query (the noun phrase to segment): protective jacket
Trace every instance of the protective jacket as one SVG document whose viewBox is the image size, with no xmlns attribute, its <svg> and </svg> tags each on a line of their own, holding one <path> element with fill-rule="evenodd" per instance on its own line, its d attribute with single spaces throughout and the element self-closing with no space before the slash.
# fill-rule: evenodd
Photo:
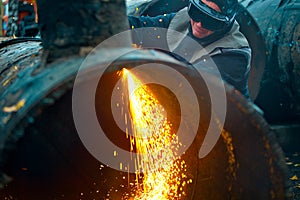
<svg viewBox="0 0 300 200">
<path fill-rule="evenodd" d="M 248 85 L 248 79 L 250 70 L 251 50 L 247 41 L 243 34 L 239 30 L 239 26 L 236 21 L 225 33 L 214 33 L 211 35 L 201 39 L 199 39 L 193 36 L 190 23 L 190 19 L 187 12 L 187 7 L 175 13 L 167 14 L 154 17 L 141 16 L 139 17 L 131 16 L 127 17 L 132 28 L 149 27 L 157 27 L 166 28 L 164 33 L 158 33 L 154 36 L 165 34 L 165 39 L 167 42 L 172 56 L 181 61 L 191 63 L 194 67 L 215 73 L 216 73 L 216 69 L 220 73 L 223 80 L 232 85 L 248 99 L 249 99 Z M 138 40 L 150 39 L 145 34 L 145 32 L 138 32 Z M 142 44 L 144 41 L 137 41 Z"/>
</svg>

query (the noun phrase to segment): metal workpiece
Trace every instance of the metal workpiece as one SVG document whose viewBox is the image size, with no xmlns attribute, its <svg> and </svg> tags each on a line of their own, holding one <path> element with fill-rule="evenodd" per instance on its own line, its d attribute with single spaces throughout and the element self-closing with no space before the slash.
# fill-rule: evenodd
<svg viewBox="0 0 300 200">
<path fill-rule="evenodd" d="M 41 36 L 45 52 L 49 52 L 47 62 L 63 56 L 70 56 L 81 53 L 80 48 L 85 47 L 91 49 L 112 35 L 128 29 L 128 22 L 126 18 L 126 11 L 125 2 L 121 0 L 114 1 L 90 0 L 85 2 L 79 1 L 63 1 L 65 2 L 55 1 L 48 2 L 42 1 L 37 1 L 39 18 L 39 27 L 41 31 Z M 55 15 L 53 12 L 49 12 L 49 10 L 55 11 Z"/>
<path fill-rule="evenodd" d="M 124 1 L 78 1 L 38 1 L 41 36 L 41 40 L 24 38 L 8 39 L 0 44 L 0 198 L 29 200 L 37 199 L 129 199 L 135 196 L 144 171 L 134 171 L 136 166 L 133 159 L 125 159 L 136 155 L 138 151 L 137 143 L 132 142 L 133 135 L 119 125 L 129 123 L 130 116 L 124 115 L 124 109 L 135 109 L 134 105 L 123 103 L 130 84 L 128 76 L 127 87 L 122 87 L 124 70 L 137 74 L 147 87 L 151 88 L 151 93 L 164 108 L 170 126 L 178 135 L 179 146 L 174 149 L 176 154 L 183 162 L 179 163 L 184 172 L 173 179 L 179 183 L 177 198 L 169 194 L 173 199 L 250 199 L 291 199 L 290 182 L 284 155 L 274 133 L 265 119 L 252 103 L 248 101 L 230 85 L 220 83 L 220 77 L 178 61 L 169 55 L 157 50 L 115 46 L 107 44 L 99 48 L 94 47 L 122 30 L 128 23 L 119 18 L 125 17 Z M 248 21 L 251 27 L 244 30 L 246 34 L 257 30 L 257 25 L 247 10 L 243 10 L 240 15 L 246 17 L 241 19 Z M 252 35 L 256 58 L 260 58 L 261 32 L 254 32 L 258 35 Z M 262 73 L 261 66 L 257 60 L 252 62 L 257 64 L 256 71 L 255 89 Z M 118 122 L 116 113 L 125 116 Z M 120 11 L 120 16 L 111 17 L 116 11 Z M 125 23 L 111 25 L 118 20 Z M 130 42 L 130 37 L 125 37 L 124 42 Z M 153 109 L 149 113 L 156 113 L 158 109 Z M 115 12 L 106 12 L 109 7 Z M 123 159 L 129 163 L 118 162 Z M 58 12 L 53 16 L 53 10 Z"/>
<path fill-rule="evenodd" d="M 300 3 L 298 0 L 286 1 L 274 1 L 267 0 L 263 1 L 253 1 L 246 5 L 247 10 L 249 11 L 257 23 L 265 39 L 266 51 L 261 53 L 266 55 L 266 64 L 264 76 L 261 82 L 261 91 L 256 102 L 265 112 L 266 117 L 270 123 L 280 123 L 292 121 L 299 121 L 299 101 L 300 103 L 299 94 L 299 79 L 299 61 L 300 57 L 299 44 L 299 26 L 300 18 L 299 13 Z"/>
<path fill-rule="evenodd" d="M 95 198 L 104 198 L 119 199 L 125 194 L 131 194 L 134 187 L 129 183 L 134 183 L 135 174 L 116 170 L 96 159 L 89 153 L 81 141 L 76 129 L 72 112 L 72 92 L 76 75 L 80 66 L 84 61 L 83 57 L 74 57 L 66 59 L 59 59 L 42 67 L 42 56 L 40 46 L 36 46 L 35 52 L 29 49 L 26 55 L 7 70 L 12 72 L 8 75 L 14 78 L 9 83 L 0 86 L 4 91 L 1 95 L 1 111 L 0 115 L 1 125 L 1 178 L 1 198 L 9 197 L 27 199 L 45 199 L 60 198 L 64 199 Z M 202 158 L 197 154 L 203 145 L 211 119 L 217 126 L 222 116 L 215 115 L 207 85 L 218 90 L 220 85 L 214 83 L 215 76 L 205 72 L 206 81 L 192 68 L 186 66 L 163 53 L 152 50 L 136 50 L 123 56 L 116 60 L 108 67 L 100 80 L 97 74 L 98 68 L 112 62 L 115 55 L 119 53 L 122 49 L 112 49 L 108 52 L 103 50 L 89 62 L 90 66 L 86 68 L 76 87 L 90 88 L 91 82 L 99 81 L 95 96 L 95 106 L 99 122 L 114 145 L 128 151 L 130 144 L 123 131 L 116 126 L 110 110 L 112 93 L 116 84 L 120 79 L 120 70 L 125 66 L 129 69 L 134 69 L 140 65 L 158 63 L 171 67 L 184 76 L 192 86 L 197 98 L 201 118 L 199 122 L 198 130 L 190 146 L 182 156 L 187 166 L 186 176 L 193 181 L 184 189 L 186 195 L 181 199 L 222 199 L 226 198 L 241 199 L 284 199 L 288 194 L 288 184 L 283 154 L 275 139 L 274 135 L 260 114 L 238 93 L 230 86 L 225 86 L 227 105 L 225 125 L 216 127 L 220 132 L 220 136 L 211 152 Z M 174 122 L 173 127 L 178 127 L 180 108 L 175 106 L 177 101 L 173 93 L 163 87 L 159 87 L 153 90 L 154 96 L 160 96 L 161 101 L 166 107 L 167 113 L 173 113 L 170 118 Z M 15 71 L 17 65 L 22 65 L 22 60 L 30 64 Z M 193 120 L 195 113 L 190 112 L 187 118 Z M 10 46 L 3 47 L 9 56 Z M 24 44 L 32 43 L 36 45 L 37 41 L 29 41 Z M 22 48 L 11 46 L 13 50 Z M 165 79 L 175 79 L 166 75 Z M 21 42 L 13 45 L 23 46 Z M 178 92 L 185 92 L 178 87 Z M 154 78 L 162 75 L 158 73 Z M 192 103 L 184 106 L 190 107 Z M 18 54 L 12 54 L 18 58 Z M 166 106 L 173 102 L 172 106 Z"/>
</svg>

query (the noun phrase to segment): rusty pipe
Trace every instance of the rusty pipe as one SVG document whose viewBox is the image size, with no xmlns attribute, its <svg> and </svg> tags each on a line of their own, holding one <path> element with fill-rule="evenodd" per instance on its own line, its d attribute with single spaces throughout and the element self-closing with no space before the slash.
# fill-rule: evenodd
<svg viewBox="0 0 300 200">
<path fill-rule="evenodd" d="M 113 169 L 93 157 L 83 145 L 79 138 L 74 124 L 72 112 L 72 89 L 78 68 L 83 58 L 71 58 L 54 62 L 37 73 L 32 73 L 39 69 L 40 55 L 34 56 L 26 56 L 16 62 L 14 66 L 24 66 L 14 73 L 19 74 L 6 86 L 5 91 L 1 96 L 1 161 L 2 187 L 0 196 L 4 198 L 11 196 L 15 198 L 32 199 L 63 198 L 61 199 L 100 198 L 109 197 L 113 199 L 118 199 L 131 189 L 126 184 L 134 179 L 135 175 Z M 183 199 L 222 199 L 226 198 L 249 199 L 284 199 L 287 194 L 287 183 L 284 159 L 281 150 L 267 124 L 259 114 L 237 93 L 230 86 L 226 86 L 227 106 L 226 120 L 221 135 L 213 149 L 208 155 L 200 159 L 197 154 L 204 140 L 212 112 L 210 96 L 205 82 L 195 74 L 194 69 L 186 67 L 164 54 L 151 50 L 137 50 L 116 60 L 103 76 L 105 90 L 99 93 L 104 100 L 102 105 L 94 104 L 106 120 L 111 118 L 109 108 L 110 101 L 105 99 L 110 98 L 113 84 L 120 78 L 116 73 L 125 65 L 130 68 L 149 63 L 161 63 L 179 71 L 193 85 L 199 104 L 201 118 L 198 131 L 193 142 L 183 156 L 187 164 L 188 175 L 193 181 L 186 189 L 186 195 Z M 87 76 L 81 80 L 81 84 L 89 85 L 91 80 L 99 80 L 95 73 L 100 65 L 110 62 L 104 50 L 105 59 L 96 59 L 87 70 Z M 107 133 L 116 144 L 126 149 L 126 140 L 124 140 L 124 133 L 115 131 L 115 126 L 111 123 L 106 123 L 112 131 Z M 24 105 L 11 112 L 7 109 L 19 104 L 24 99 Z M 214 84 L 214 76 L 207 74 L 213 87 L 220 87 Z M 121 49 L 110 49 L 110 55 L 118 54 Z M 166 99 L 173 99 L 175 95 L 170 95 L 168 91 L 164 93 Z M 158 87 L 155 94 L 162 94 Z M 14 50 L 11 45 L 5 51 Z M 36 47 L 36 52 L 39 53 L 40 47 Z M 5 182 L 3 178 L 12 177 Z M 29 55 L 33 53 L 25 48 Z M 9 71 L 16 70 L 12 67 Z M 34 65 L 26 65 L 33 62 Z"/>
<path fill-rule="evenodd" d="M 122 31 L 127 30 L 129 26 L 126 17 L 126 9 L 124 0 L 116 0 L 112 1 L 100 0 L 91 0 L 85 1 L 79 0 L 73 1 L 69 0 L 65 1 L 56 1 L 47 2 L 38 0 L 37 3 L 38 8 L 39 26 L 44 49 L 44 54 L 47 54 L 48 62 L 52 61 L 58 58 L 77 55 L 85 55 L 96 46 L 109 37 Z"/>
<path fill-rule="evenodd" d="M 80 65 L 85 59 L 77 54 L 81 46 L 85 46 L 85 42 L 74 44 L 66 38 L 62 38 L 63 42 L 61 46 L 52 38 L 56 36 L 42 22 L 41 26 L 47 31 L 41 34 L 45 49 L 41 49 L 40 43 L 32 43 L 33 48 L 28 48 L 28 42 L 10 45 L 0 50 L 12 56 L 10 61 L 1 59 L 5 68 L 1 68 L 1 88 L 0 106 L 1 136 L 0 140 L 1 198 L 9 197 L 27 199 L 51 199 L 55 198 L 72 199 L 88 198 L 86 199 L 110 197 L 112 199 L 118 199 L 125 193 L 130 191 L 130 187 L 121 187 L 133 180 L 135 174 L 122 172 L 111 168 L 93 157 L 83 145 L 77 133 L 72 114 L 72 91 L 75 78 Z M 89 84 L 91 80 L 99 80 L 96 75 L 97 67 L 114 61 L 114 65 L 104 74 L 107 95 L 102 96 L 107 104 L 111 91 L 111 87 L 119 78 L 116 73 L 125 66 L 132 69 L 142 64 L 153 63 L 162 63 L 178 71 L 189 80 L 197 96 L 201 113 L 201 119 L 197 133 L 190 147 L 183 156 L 187 163 L 188 175 L 193 181 L 186 189 L 185 199 L 221 199 L 225 198 L 250 199 L 283 199 L 287 194 L 287 186 L 286 171 L 281 150 L 264 120 L 246 101 L 229 86 L 225 86 L 227 105 L 226 121 L 220 137 L 211 152 L 206 157 L 199 159 L 198 153 L 204 139 L 213 110 L 211 110 L 211 101 L 206 83 L 199 76 L 195 76 L 195 69 L 187 67 L 164 54 L 151 50 L 137 50 L 116 60 L 111 60 L 121 49 L 103 49 L 101 56 L 94 60 L 87 70 L 87 79 L 82 79 L 81 84 Z M 109 105 L 94 105 L 100 113 L 110 119 Z M 49 62 L 45 67 L 40 67 L 43 60 L 44 51 L 49 51 Z M 217 89 L 219 85 L 214 84 L 214 76 L 207 74 L 211 86 Z M 60 61 L 62 49 L 67 51 L 73 46 L 76 51 L 70 50 Z M 120 146 L 126 147 L 125 140 L 114 140 Z M 169 95 L 168 90 L 164 92 L 167 99 L 172 99 L 175 95 Z M 23 53 L 21 58 L 14 54 L 16 49 Z M 163 92 L 158 88 L 155 93 L 160 94 Z M 110 123 L 106 124 L 112 128 L 116 128 Z M 114 137 L 114 131 L 108 133 Z M 27 48 L 21 48 L 25 44 Z"/>
<path fill-rule="evenodd" d="M 261 54 L 265 56 L 266 62 L 265 72 L 261 84 L 261 89 L 256 102 L 265 112 L 266 119 L 271 123 L 282 123 L 299 122 L 300 111 L 299 106 L 300 98 L 300 86 L 299 82 L 300 78 L 299 73 L 300 54 L 299 47 L 299 11 L 300 7 L 299 1 L 296 0 L 290 1 L 279 0 L 275 1 L 265 0 L 267 1 L 241 1 L 253 17 L 259 26 L 262 34 L 265 39 L 266 51 L 262 50 Z M 264 15 L 260 14 L 264 11 Z"/>
</svg>

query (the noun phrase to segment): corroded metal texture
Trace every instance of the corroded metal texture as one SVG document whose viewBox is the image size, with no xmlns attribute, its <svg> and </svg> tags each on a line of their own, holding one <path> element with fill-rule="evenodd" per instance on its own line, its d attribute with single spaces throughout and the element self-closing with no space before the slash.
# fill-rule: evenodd
<svg viewBox="0 0 300 200">
<path fill-rule="evenodd" d="M 82 47 L 93 46 L 113 34 L 116 29 L 99 30 L 107 25 L 107 9 L 109 5 L 118 4 L 123 5 L 122 1 L 89 1 L 84 4 L 77 1 L 40 1 L 39 6 L 44 49 L 42 49 L 39 41 L 27 41 L 9 40 L 2 43 L 0 56 L 1 68 L 0 104 L 0 198 L 26 199 L 120 199 L 126 193 L 130 193 L 133 188 L 130 182 L 134 182 L 135 174 L 115 170 L 93 157 L 82 144 L 75 127 L 72 111 L 72 92 L 74 80 L 79 68 L 85 57 L 79 53 Z M 289 198 L 287 173 L 282 152 L 266 122 L 244 98 L 230 86 L 225 86 L 227 105 L 225 125 L 216 127 L 221 131 L 221 135 L 211 152 L 202 159 L 198 155 L 211 120 L 218 124 L 219 118 L 215 114 L 207 84 L 216 89 L 221 86 L 213 81 L 216 77 L 203 71 L 209 81 L 204 81 L 192 67 L 187 67 L 165 54 L 152 50 L 135 50 L 130 54 L 126 54 L 115 60 L 121 49 L 101 49 L 86 69 L 86 76 L 81 77 L 80 85 L 88 86 L 93 81 L 101 81 L 105 87 L 91 98 L 100 98 L 104 104 L 95 103 L 95 109 L 106 119 L 111 117 L 110 102 L 113 86 L 120 78 L 118 71 L 125 66 L 129 69 L 148 63 L 159 63 L 175 69 L 186 78 L 193 88 L 198 100 L 200 113 L 199 128 L 192 143 L 183 156 L 187 166 L 187 176 L 193 180 L 186 189 L 186 195 L 183 199 L 280 199 Z M 126 135 L 122 130 L 107 132 L 114 140 L 118 146 L 126 146 L 126 141 L 122 140 Z M 96 73 L 100 66 L 105 66 L 113 61 L 113 65 L 108 68 L 100 80 Z M 111 123 L 104 123 L 111 130 L 118 129 Z M 69 16 L 62 12 L 67 6 L 71 9 Z M 175 97 L 165 92 L 165 99 L 170 100 Z M 92 16 L 98 18 L 85 21 L 80 19 Z M 46 9 L 58 11 L 56 16 L 51 12 L 47 13 Z M 154 90 L 156 96 L 162 95 L 162 91 Z M 188 116 L 192 119 L 195 113 L 191 111 Z M 81 31 L 77 22 L 82 22 L 83 26 Z M 101 28 L 97 27 L 91 28 L 92 25 L 96 26 L 99 21 Z M 26 43 L 26 48 L 21 45 Z"/>
<path fill-rule="evenodd" d="M 256 1 L 244 1 L 245 6 L 257 22 L 266 41 L 266 59 L 267 57 L 266 70 L 261 85 L 261 90 L 256 103 L 264 110 L 266 118 L 273 123 L 284 122 L 299 121 L 300 111 L 300 61 L 300 56 L 299 37 L 300 33 L 299 28 L 300 17 L 299 13 L 300 7 L 300 0 L 294 0 L 289 1 L 281 0 L 258 0 Z"/>
<path fill-rule="evenodd" d="M 27 67 L 20 67 L 16 73 L 13 68 L 10 76 L 15 77 L 5 87 L 5 91 L 1 94 L 0 129 L 1 134 L 0 143 L 1 188 L 0 198 L 33 199 L 101 199 L 105 198 L 120 199 L 123 194 L 133 189 L 128 183 L 133 181 L 135 175 L 112 169 L 91 156 L 82 144 L 79 138 L 73 121 L 72 108 L 72 87 L 78 68 L 83 61 L 83 57 L 77 57 L 53 62 L 46 67 L 42 67 L 41 62 L 40 47 L 36 46 L 36 52 L 29 48 L 27 56 L 23 57 L 24 62 L 29 61 Z M 283 199 L 287 196 L 287 185 L 286 168 L 281 150 L 267 124 L 264 120 L 246 100 L 230 86 L 226 86 L 227 104 L 227 116 L 224 127 L 220 127 L 222 134 L 213 150 L 206 157 L 199 159 L 198 153 L 206 133 L 213 113 L 210 96 L 207 87 L 207 83 L 214 87 L 221 87 L 212 81 L 208 83 L 203 81 L 201 77 L 195 75 L 195 69 L 186 67 L 164 54 L 151 50 L 138 50 L 119 58 L 106 72 L 103 79 L 106 90 L 102 91 L 99 98 L 104 98 L 108 104 L 95 106 L 103 116 L 110 116 L 107 110 L 110 106 L 111 90 L 120 77 L 116 72 L 123 67 L 131 68 L 147 63 L 160 63 L 175 69 L 188 79 L 195 91 L 199 104 L 201 118 L 198 131 L 194 141 L 183 156 L 188 167 L 187 176 L 194 181 L 186 188 L 186 196 L 182 199 Z M 88 84 L 93 79 L 99 80 L 95 72 L 99 66 L 109 63 L 115 54 L 119 54 L 120 49 L 111 49 L 109 53 L 103 50 L 103 59 L 96 59 L 87 70 L 87 76 L 81 80 L 81 84 Z M 123 142 L 120 138 L 125 137 L 125 133 L 109 132 L 108 134 L 118 138 L 117 142 Z M 110 124 L 106 124 L 112 131 L 116 128 Z M 207 74 L 208 79 L 213 78 L 212 74 Z M 154 95 L 159 95 L 160 91 L 156 90 Z M 212 119 L 218 121 L 218 116 Z M 37 42 L 32 42 L 33 47 Z M 17 58 L 20 54 L 14 54 Z M 116 144 L 121 146 L 125 144 Z"/>
<path fill-rule="evenodd" d="M 82 47 L 90 48 L 90 50 L 104 40 L 113 35 L 128 29 L 129 25 L 126 16 L 126 11 L 125 2 L 122 0 L 90 0 L 86 1 L 78 0 L 72 1 L 74 0 L 58 1 L 60 0 L 48 1 L 38 0 L 37 3 L 38 7 L 39 23 L 44 48 L 48 55 L 48 62 L 56 58 L 79 54 Z"/>
<path fill-rule="evenodd" d="M 23 102 L 20 97 L 26 87 L 20 87 L 23 83 L 24 85 L 28 84 L 30 86 L 29 82 L 21 81 L 25 72 L 40 64 L 40 51 L 42 47 L 40 46 L 41 42 L 36 39 L 23 39 L 1 38 L 1 42 L 0 45 L 1 49 L 0 68 L 0 91 L 1 97 L 0 99 L 1 115 L 0 119 L 1 123 L 0 128 L 1 126 L 0 142 L 1 156 L 0 166 L 2 166 L 4 158 L 3 155 L 4 143 L 9 135 L 5 134 L 13 129 L 11 128 L 9 121 L 17 121 L 24 116 L 18 116 L 16 112 L 17 110 L 22 108 L 22 103 L 27 104 L 30 102 Z M 3 174 L 0 175 L 1 182 L 1 186 L 8 181 L 12 180 Z M 18 140 L 22 135 L 16 136 L 15 135 L 15 140 Z M 12 110 L 8 110 L 7 109 L 5 113 L 5 107 L 10 108 L 15 108 Z M 14 88 L 9 90 L 8 92 L 8 88 L 13 87 L 10 85 L 14 85 Z M 13 107 L 14 105 L 20 105 L 15 107 Z"/>
<path fill-rule="evenodd" d="M 29 70 L 34 67 L 40 63 L 40 56 L 42 49 L 41 43 L 39 39 L 29 38 L 21 38 L 19 39 L 9 39 L 0 43 L 0 52 L 1 56 L 0 61 L 0 85 L 1 83 L 0 92 L 1 96 L 5 94 L 6 98 L 1 98 L 0 103 L 1 107 L 16 105 L 19 101 L 19 97 L 22 92 L 20 85 L 29 83 L 24 82 L 15 83 L 19 78 L 23 76 L 23 73 Z M 1 130 L 9 129 L 7 122 L 13 118 L 14 112 L 2 113 L 5 115 L 1 115 Z M 12 83 L 16 87 L 12 90 L 8 91 L 7 88 L 9 88 Z M 27 88 L 23 88 L 24 91 Z"/>
<path fill-rule="evenodd" d="M 19 14 L 18 16 L 19 1 L 17 0 L 10 0 L 9 2 L 8 0 L 9 10 L 8 23 L 7 27 L 7 31 L 6 35 L 8 36 L 12 36 L 17 35 L 18 31 L 18 22 Z"/>
</svg>

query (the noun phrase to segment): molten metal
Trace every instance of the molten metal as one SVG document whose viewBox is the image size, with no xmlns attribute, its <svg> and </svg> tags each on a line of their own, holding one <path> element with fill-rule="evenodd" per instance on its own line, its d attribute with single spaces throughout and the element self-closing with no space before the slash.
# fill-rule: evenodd
<svg viewBox="0 0 300 200">
<path fill-rule="evenodd" d="M 188 183 L 192 183 L 192 180 L 187 180 L 186 171 L 186 166 L 185 161 L 180 158 L 176 153 L 181 144 L 178 140 L 177 135 L 172 132 L 172 124 L 168 121 L 166 112 L 162 106 L 151 92 L 149 88 L 145 85 L 135 76 L 127 70 L 123 69 L 123 75 L 124 83 L 127 83 L 130 114 L 133 134 L 129 137 L 132 151 L 135 147 L 138 156 L 135 161 L 136 178 L 135 187 L 131 196 L 135 199 L 154 199 L 152 200 L 161 199 L 179 199 L 185 195 L 184 189 Z"/>
</svg>

